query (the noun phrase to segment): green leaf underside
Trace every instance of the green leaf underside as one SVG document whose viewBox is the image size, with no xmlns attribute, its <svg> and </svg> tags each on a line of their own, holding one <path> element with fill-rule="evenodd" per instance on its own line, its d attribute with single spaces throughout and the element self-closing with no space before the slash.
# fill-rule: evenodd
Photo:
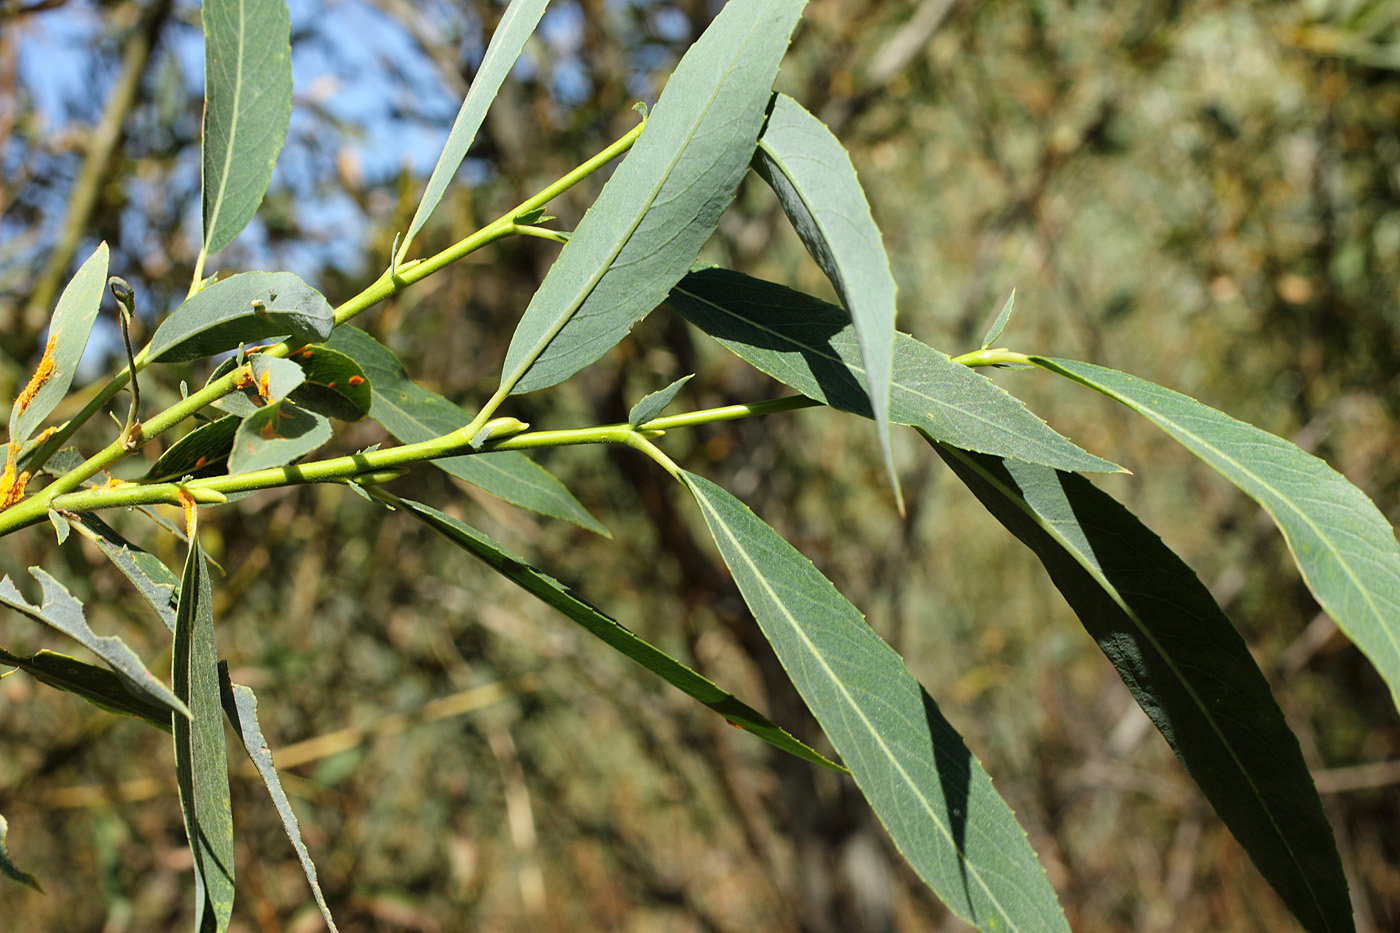
<svg viewBox="0 0 1400 933">
<path fill-rule="evenodd" d="M 1353 930 L 1347 885 L 1331 830 L 1296 738 L 1242 638 L 1191 569 L 1122 506 L 1082 477 L 1038 466 L 963 452 L 935 444 L 935 449 L 999 521 L 1037 554 L 1058 588 L 1220 816 L 1306 929 L 1314 931 Z"/>
<path fill-rule="evenodd" d="M 8 823 L 4 816 L 0 814 L 0 873 L 13 880 L 43 893 L 43 889 L 35 878 L 30 874 L 23 871 L 13 864 L 9 857 L 6 841 L 8 830 Z"/>
<path fill-rule="evenodd" d="M 896 285 L 881 236 L 848 153 L 827 127 L 791 97 L 775 94 L 752 164 L 773 190 L 804 245 L 831 282 L 843 306 L 848 310 L 860 352 L 869 403 L 892 488 L 899 490 L 889 441 L 889 414 L 896 321 Z"/>
<path fill-rule="evenodd" d="M 226 664 L 219 662 L 221 701 L 226 715 L 239 734 L 241 744 L 256 768 L 282 821 L 286 833 L 296 852 L 306 877 L 328 928 L 335 933 L 337 929 L 319 884 L 315 867 L 301 837 L 298 821 L 280 782 L 280 778 L 273 764 L 272 756 L 257 719 L 257 699 L 252 690 L 246 686 L 233 684 L 229 678 Z"/>
<path fill-rule="evenodd" d="M 441 437 L 470 423 L 467 413 L 443 397 L 414 383 L 392 352 L 359 329 L 347 325 L 337 328 L 329 344 L 358 363 L 369 379 L 373 395 L 370 417 L 401 442 L 414 443 Z M 516 451 L 439 458 L 432 462 L 444 471 L 518 507 L 571 522 L 606 537 L 610 534 L 555 477 L 537 463 Z"/>
<path fill-rule="evenodd" d="M 130 543 L 100 518 L 93 513 L 80 513 L 70 517 L 71 523 L 79 533 L 90 540 L 108 557 L 136 588 L 144 600 L 173 634 L 175 628 L 174 597 L 179 585 L 179 579 L 166 565 L 153 555 Z"/>
<path fill-rule="evenodd" d="M 332 437 L 333 431 L 329 421 L 321 415 L 307 411 L 284 399 L 266 406 L 244 419 L 238 426 L 228 464 L 229 474 L 235 474 L 283 466 L 320 447 Z"/>
<path fill-rule="evenodd" d="M 143 478 L 142 482 L 161 482 L 179 480 L 186 476 L 200 477 L 214 475 L 224 471 L 241 420 L 239 416 L 230 414 L 195 428 L 166 449 Z"/>
<path fill-rule="evenodd" d="M 329 336 L 334 322 L 333 311 L 324 297 L 294 274 L 287 272 L 246 272 L 229 277 L 202 290 L 176 308 L 158 327 L 144 353 L 148 361 L 172 363 L 189 361 L 236 349 L 242 344 L 289 335 L 299 342 L 320 343 Z"/>
<path fill-rule="evenodd" d="M 1008 324 L 1014 308 L 1015 290 L 1013 289 L 998 315 L 986 333 L 980 345 L 981 349 L 989 349 L 993 343 L 999 339 Z"/>
<path fill-rule="evenodd" d="M 322 346 L 308 346 L 296 352 L 293 357 L 304 372 L 305 381 L 291 393 L 290 398 L 299 406 L 337 420 L 352 422 L 361 420 L 368 415 L 372 404 L 372 388 L 362 368 L 346 355 Z"/>
<path fill-rule="evenodd" d="M 1324 462 L 1283 439 L 1217 411 L 1185 395 L 1111 369 L 1068 360 L 1031 357 L 1035 363 L 1110 396 L 1148 418 L 1258 502 L 1280 527 L 1307 585 L 1319 603 L 1369 659 L 1391 688 L 1393 700 L 1400 709 L 1400 547 L 1390 524 L 1366 495 Z"/>
<path fill-rule="evenodd" d="M 647 395 L 631 408 L 628 420 L 629 426 L 636 427 L 655 418 L 669 406 L 679 392 L 694 374 L 690 374 L 679 379 L 662 389 Z"/>
<path fill-rule="evenodd" d="M 202 11 L 205 46 L 205 108 L 203 120 L 202 175 L 203 251 L 215 253 L 234 240 L 255 213 L 267 189 L 272 170 L 289 126 L 293 85 L 290 56 L 290 18 L 285 0 L 205 0 Z"/>
<path fill-rule="evenodd" d="M 399 253 L 405 255 L 409 245 L 439 203 L 479 131 L 488 109 L 544 13 L 549 0 L 512 0 L 498 24 L 449 134 L 447 141 L 429 180 Z"/>
<path fill-rule="evenodd" d="M 194 864 L 196 916 L 195 930 L 204 930 L 206 923 L 221 933 L 227 929 L 234 896 L 233 834 L 220 686 L 209 577 L 202 549 L 196 537 L 192 539 L 183 575 L 172 659 L 174 689 L 188 704 L 193 714 L 192 720 L 175 719 L 173 733 L 179 798 Z"/>
<path fill-rule="evenodd" d="M 514 394 L 553 386 L 602 356 L 665 297 L 668 289 L 685 274 L 731 200 L 749 164 L 777 69 L 806 0 L 750 0 L 726 5 L 676 67 L 636 143 L 578 225 L 527 308 L 512 339 L 503 367 L 502 386 Z"/>
<path fill-rule="evenodd" d="M 29 605 L 8 575 L 0 580 L 0 602 L 69 636 L 94 653 L 124 681 L 128 689 L 179 714 L 176 719 L 190 716 L 190 711 L 174 692 L 148 671 L 136 654 L 117 636 L 98 636 L 87 624 L 81 604 L 55 579 L 40 568 L 32 567 L 29 572 L 40 584 L 43 593 L 40 607 Z"/>
<path fill-rule="evenodd" d="M 482 533 L 428 506 L 408 500 L 395 499 L 394 503 L 431 527 L 543 602 L 557 610 L 608 645 L 724 717 L 733 724 L 755 735 L 779 749 L 810 762 L 841 771 L 845 770 L 814 751 L 762 715 L 687 666 L 641 639 L 623 626 L 574 594 L 569 588 L 527 564 Z"/>
<path fill-rule="evenodd" d="M 682 316 L 755 367 L 806 396 L 851 413 L 872 418 L 859 347 L 847 314 L 840 308 L 789 288 L 728 270 L 708 269 L 690 274 L 673 289 L 667 303 Z M 1054 431 L 1016 399 L 986 378 L 905 334 L 896 334 L 890 420 L 921 429 L 941 441 L 963 448 L 1080 472 L 1121 472 L 1123 468 L 1091 455 Z"/>
<path fill-rule="evenodd" d="M 155 702 L 129 690 L 124 679 L 107 668 L 96 666 L 64 654 L 44 649 L 31 656 L 14 655 L 0 647 L 0 663 L 18 668 L 48 686 L 82 697 L 107 712 L 139 718 L 168 733 L 172 729 L 171 707 Z"/>
<path fill-rule="evenodd" d="M 1054 893 L 1011 809 L 993 788 L 990 778 L 892 648 L 870 629 L 861 615 L 810 562 L 732 495 L 702 477 L 682 471 L 680 476 L 695 497 L 723 557 L 768 641 L 906 860 L 948 907 L 972 924 L 986 930 L 1069 930 Z"/>
<path fill-rule="evenodd" d="M 50 323 L 49 339 L 52 343 L 52 370 L 23 411 L 12 409 L 9 427 L 11 442 L 22 445 L 67 394 L 98 313 L 107 278 L 109 251 L 104 241 L 82 265 L 63 290 Z"/>
</svg>

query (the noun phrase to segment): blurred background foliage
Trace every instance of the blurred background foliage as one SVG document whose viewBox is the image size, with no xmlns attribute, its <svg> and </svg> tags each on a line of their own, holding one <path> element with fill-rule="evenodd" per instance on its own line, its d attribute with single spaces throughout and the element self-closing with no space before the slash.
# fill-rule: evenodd
<svg viewBox="0 0 1400 933">
<path fill-rule="evenodd" d="M 1019 302 L 1004 344 L 1118 367 L 1188 393 L 1323 455 L 1400 520 L 1400 2 L 1164 0 L 1137 3 L 812 0 L 779 81 L 849 146 L 896 267 L 902 328 L 951 353 L 971 348 L 1013 286 Z M 613 654 L 417 525 L 332 487 L 265 493 L 207 514 L 202 530 L 225 575 L 216 584 L 221 653 L 254 689 L 342 930 L 914 931 L 962 929 L 905 868 L 849 782 L 773 752 Z M 912 436 L 898 438 L 909 519 L 895 514 L 867 421 L 808 411 L 667 436 L 671 456 L 733 490 L 818 564 L 905 657 L 1015 806 L 1076 929 L 1273 931 L 1295 928 L 1037 567 Z M 101 238 L 112 246 L 112 270 L 136 286 L 147 330 L 183 296 L 197 248 L 202 67 L 198 7 L 191 2 L 0 1 L 0 395 L 33 367 L 55 292 Z M 1260 510 L 1128 412 L 1039 374 L 995 375 L 1068 436 L 1135 473 L 1100 479 L 1195 567 L 1250 642 L 1313 766 L 1347 867 L 1361 930 L 1400 929 L 1400 721 L 1378 676 L 1317 609 Z M 340 301 L 379 273 L 406 222 L 502 7 L 493 1 L 299 0 L 292 3 L 296 112 L 268 199 L 253 226 L 211 269 L 289 268 Z M 190 874 L 166 737 L 19 676 L 0 680 L 0 797 L 12 854 L 49 892 L 0 888 L 7 929 L 133 931 L 188 928 Z M 627 451 L 570 449 L 540 455 L 612 531 L 612 541 L 520 512 L 423 468 L 394 487 L 476 524 L 822 749 L 826 747 L 757 632 L 689 505 L 653 466 Z M 503 93 L 419 254 L 453 243 L 624 132 L 714 11 L 709 0 L 557 0 Z M 424 383 L 471 408 L 490 394 L 513 326 L 557 249 L 534 239 L 494 245 L 357 321 L 388 343 Z M 662 308 L 620 347 L 557 391 L 516 399 L 506 411 L 544 428 L 620 420 L 639 396 L 694 371 L 679 405 L 703 408 L 782 393 Z M 240 932 L 321 928 L 293 854 L 257 781 L 241 771 L 233 781 L 240 891 L 234 919 Z M 41 563 L 87 602 L 90 622 L 159 660 L 167 637 L 96 551 L 39 527 L 5 540 L 0 569 L 14 577 Z M 762 184 L 747 181 L 705 257 L 824 295 L 831 294 Z M 0 643 L 13 651 L 65 646 L 7 614 Z M 136 516 L 113 518 L 177 568 L 181 553 Z M 90 346 L 89 380 L 115 365 L 111 316 Z M 557 202 L 560 228 L 574 225 L 600 181 Z M 349 450 L 385 439 L 370 423 L 347 426 L 337 444 Z M 171 367 L 151 406 L 207 373 Z"/>
</svg>

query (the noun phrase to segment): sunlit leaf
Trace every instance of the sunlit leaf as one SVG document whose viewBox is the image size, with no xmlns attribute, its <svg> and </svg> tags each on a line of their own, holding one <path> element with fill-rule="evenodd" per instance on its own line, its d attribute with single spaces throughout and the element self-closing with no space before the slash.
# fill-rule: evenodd
<svg viewBox="0 0 1400 933">
<path fill-rule="evenodd" d="M 998 315 L 986 333 L 981 343 L 981 349 L 988 349 L 999 339 L 1008 323 L 1013 312 L 1015 296 L 1015 290 L 1013 289 Z"/>
<path fill-rule="evenodd" d="M 294 274 L 287 272 L 246 272 L 217 282 L 200 291 L 179 306 L 160 324 L 144 353 L 148 361 L 184 362 L 236 349 L 242 344 L 289 335 L 297 341 L 308 343 L 322 342 L 329 336 L 334 322 L 332 309 L 324 297 Z"/>
<path fill-rule="evenodd" d="M 690 374 L 678 379 L 662 389 L 647 395 L 634 405 L 629 413 L 628 422 L 634 428 L 655 418 L 668 407 L 682 388 L 694 375 Z"/>
<path fill-rule="evenodd" d="M 320 447 L 330 439 L 333 433 L 330 423 L 325 417 L 298 407 L 289 400 L 284 399 L 261 408 L 238 425 L 228 463 L 229 474 L 235 474 L 283 466 Z"/>
<path fill-rule="evenodd" d="M 31 656 L 14 655 L 0 647 L 0 663 L 18 668 L 46 685 L 82 697 L 107 712 L 139 718 L 168 733 L 172 728 L 171 707 L 151 700 L 144 695 L 132 692 L 123 678 L 106 668 L 97 666 L 54 651 L 42 650 Z"/>
<path fill-rule="evenodd" d="M 23 871 L 14 865 L 9 857 L 6 840 L 8 829 L 8 823 L 4 816 L 0 814 L 0 873 L 13 880 L 30 887 L 43 894 L 43 889 L 33 875 Z"/>
</svg>

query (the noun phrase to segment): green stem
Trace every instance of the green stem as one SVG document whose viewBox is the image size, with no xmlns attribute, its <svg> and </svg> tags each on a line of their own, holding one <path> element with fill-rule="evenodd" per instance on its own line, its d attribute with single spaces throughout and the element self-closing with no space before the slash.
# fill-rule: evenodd
<svg viewBox="0 0 1400 933">
<path fill-rule="evenodd" d="M 971 367 L 992 366 L 1033 366 L 1037 365 L 1034 359 L 1024 354 L 1002 348 L 994 348 L 969 352 L 953 358 L 953 362 Z"/>
</svg>

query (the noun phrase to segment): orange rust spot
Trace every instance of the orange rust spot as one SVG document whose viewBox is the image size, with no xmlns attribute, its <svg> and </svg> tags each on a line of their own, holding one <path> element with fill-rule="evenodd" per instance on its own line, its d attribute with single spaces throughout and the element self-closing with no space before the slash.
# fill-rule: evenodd
<svg viewBox="0 0 1400 933">
<path fill-rule="evenodd" d="M 726 720 L 728 724 L 737 729 L 743 729 L 739 724 L 734 722 L 730 720 Z"/>
<path fill-rule="evenodd" d="M 178 502 L 182 506 L 184 513 L 187 537 L 193 540 L 197 529 L 196 504 L 192 495 L 184 489 L 178 489 L 176 494 Z"/>
<path fill-rule="evenodd" d="M 310 359 L 314 357 L 314 351 L 308 348 L 302 350 L 299 354 L 300 357 L 304 359 Z"/>
<path fill-rule="evenodd" d="M 352 387 L 358 386 L 364 383 L 365 379 L 363 377 L 356 375 L 351 375 L 348 380 L 348 384 Z"/>
<path fill-rule="evenodd" d="M 205 465 L 207 458 L 202 455 L 198 457 L 194 465 L 195 468 L 199 468 Z"/>
<path fill-rule="evenodd" d="M 100 488 L 102 490 L 111 490 L 123 485 L 123 481 L 114 476 L 109 476 Z"/>
<path fill-rule="evenodd" d="M 25 471 L 16 475 L 17 460 L 20 449 L 20 444 L 12 441 L 8 444 L 6 462 L 3 472 L 0 476 L 0 509 L 6 509 L 20 501 L 23 497 L 25 487 L 30 476 L 29 472 Z"/>
<path fill-rule="evenodd" d="M 260 429 L 259 434 L 262 439 L 267 440 L 276 439 L 278 436 L 274 422 L 269 422 Z"/>
<path fill-rule="evenodd" d="M 16 400 L 14 404 L 14 409 L 16 413 L 22 412 L 29 407 L 38 392 L 53 374 L 55 367 L 53 356 L 58 331 L 56 329 L 51 331 L 43 354 L 34 374 Z"/>
<path fill-rule="evenodd" d="M 254 384 L 254 378 L 250 366 L 246 366 L 237 372 L 234 382 L 234 387 L 240 389 L 249 387 Z"/>
<path fill-rule="evenodd" d="M 271 401 L 269 385 L 270 381 L 270 371 L 264 371 L 259 379 L 257 389 L 259 396 L 266 400 Z"/>
<path fill-rule="evenodd" d="M 329 388 L 334 388 L 336 384 L 337 383 L 333 380 L 327 383 L 326 382 L 326 387 Z"/>
</svg>

